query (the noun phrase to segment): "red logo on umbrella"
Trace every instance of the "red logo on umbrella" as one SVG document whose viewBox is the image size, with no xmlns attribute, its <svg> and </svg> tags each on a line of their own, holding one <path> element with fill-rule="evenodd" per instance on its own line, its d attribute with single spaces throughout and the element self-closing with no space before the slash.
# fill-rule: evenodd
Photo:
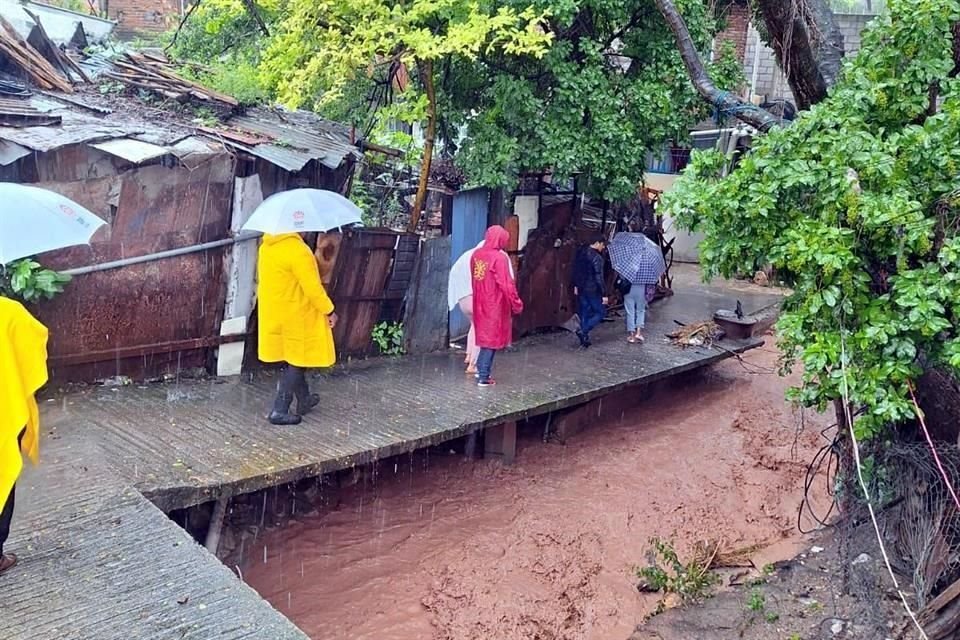
<svg viewBox="0 0 960 640">
<path fill-rule="evenodd" d="M 303 211 L 295 211 L 293 214 L 294 227 L 302 227 L 304 224 L 305 215 Z"/>
<path fill-rule="evenodd" d="M 66 205 L 61 204 L 60 207 L 61 211 L 66 215 L 70 217 L 76 217 L 76 212 L 72 208 Z"/>
</svg>

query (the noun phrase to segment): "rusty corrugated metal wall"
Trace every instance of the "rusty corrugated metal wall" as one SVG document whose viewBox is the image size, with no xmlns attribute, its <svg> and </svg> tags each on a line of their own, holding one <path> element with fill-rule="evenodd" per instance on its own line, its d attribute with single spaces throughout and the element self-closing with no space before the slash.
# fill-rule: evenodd
<svg viewBox="0 0 960 640">
<path fill-rule="evenodd" d="M 223 306 L 223 248 L 77 276 L 61 296 L 36 306 L 36 314 L 50 329 L 50 363 L 53 376 L 59 381 L 88 381 L 121 374 L 139 379 L 206 365 L 207 350 L 217 338 Z M 82 167 L 107 167 L 97 151 L 84 147 L 45 154 L 44 187 L 71 197 L 111 223 L 95 237 L 90 247 L 77 247 L 44 255 L 41 259 L 47 267 L 62 270 L 183 247 L 228 237 L 234 170 L 234 158 L 226 153 L 214 156 L 191 171 L 177 164 L 130 167 L 114 161 L 115 173 L 91 179 L 77 179 Z"/>
<path fill-rule="evenodd" d="M 396 288 L 388 291 L 388 283 L 393 269 L 395 249 L 402 234 L 387 230 L 364 230 L 349 230 L 343 234 L 338 247 L 329 284 L 329 290 L 341 320 L 334 331 L 338 354 L 342 357 L 368 355 L 372 353 L 371 331 L 380 318 L 385 305 L 395 305 L 407 291 Z"/>
</svg>

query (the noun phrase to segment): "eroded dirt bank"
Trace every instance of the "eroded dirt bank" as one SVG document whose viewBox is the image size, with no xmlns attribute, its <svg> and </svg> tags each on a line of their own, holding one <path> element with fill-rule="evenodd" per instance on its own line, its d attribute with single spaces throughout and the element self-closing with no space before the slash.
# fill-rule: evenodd
<svg viewBox="0 0 960 640">
<path fill-rule="evenodd" d="M 681 555 L 702 539 L 722 539 L 729 548 L 769 542 L 763 562 L 789 558 L 804 544 L 795 527 L 807 463 L 822 443 L 823 418 L 807 414 L 803 431 L 799 416 L 782 398 L 788 382 L 772 374 L 778 354 L 769 346 L 746 355 L 746 366 L 733 360 L 649 391 L 642 405 L 621 419 L 596 425 L 563 445 L 543 442 L 532 432 L 521 439 L 517 465 L 506 469 L 492 461 L 471 462 L 459 455 L 434 451 L 385 462 L 351 486 L 337 489 L 323 484 L 311 496 L 313 512 L 296 516 L 290 524 L 247 535 L 230 562 L 238 564 L 245 579 L 313 638 L 388 639 L 625 639 L 656 604 L 657 597 L 637 593 L 633 567 L 644 562 L 653 536 L 674 540 Z"/>
</svg>

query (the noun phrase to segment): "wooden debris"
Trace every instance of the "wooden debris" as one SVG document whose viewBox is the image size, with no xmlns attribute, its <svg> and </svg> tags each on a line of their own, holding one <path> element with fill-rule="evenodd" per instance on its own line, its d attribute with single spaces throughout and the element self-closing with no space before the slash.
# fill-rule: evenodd
<svg viewBox="0 0 960 640">
<path fill-rule="evenodd" d="M 757 568 L 751 557 L 771 544 L 766 542 L 762 542 L 757 544 L 747 546 L 742 548 L 719 552 L 715 558 L 714 567 L 719 568 Z"/>
<path fill-rule="evenodd" d="M 235 143 L 251 147 L 261 144 L 274 142 L 274 138 L 260 135 L 256 135 L 246 132 L 242 132 L 235 129 L 221 128 L 214 128 L 199 126 L 197 130 L 217 140 L 226 140 Z"/>
<path fill-rule="evenodd" d="M 73 93 L 72 84 L 35 48 L 20 36 L 14 27 L 4 18 L 0 15 L 0 55 L 4 56 L 24 73 L 28 79 L 42 89 L 56 90 L 66 93 Z"/>
<path fill-rule="evenodd" d="M 954 633 L 960 626 L 960 579 L 944 590 L 919 613 L 918 619 L 930 640 L 947 640 L 954 637 Z"/>
<path fill-rule="evenodd" d="M 716 341 L 723 337 L 723 331 L 712 321 L 705 321 L 686 325 L 682 325 L 681 328 L 667 335 L 673 343 L 682 347 L 697 346 L 710 346 Z"/>
<path fill-rule="evenodd" d="M 175 73 L 173 65 L 161 59 L 157 56 L 138 53 L 126 53 L 123 58 L 115 61 L 113 71 L 106 73 L 107 77 L 132 87 L 151 91 L 168 98 L 180 101 L 195 100 L 207 103 L 215 107 L 226 108 L 231 110 L 239 106 L 239 101 L 231 96 L 217 92 L 185 78 Z"/>
<path fill-rule="evenodd" d="M 65 78 L 72 80 L 71 74 L 75 75 L 78 80 L 90 84 L 90 79 L 77 63 L 72 60 L 47 34 L 39 17 L 24 7 L 24 12 L 31 17 L 35 24 L 28 40 L 53 66 L 59 69 Z"/>
</svg>

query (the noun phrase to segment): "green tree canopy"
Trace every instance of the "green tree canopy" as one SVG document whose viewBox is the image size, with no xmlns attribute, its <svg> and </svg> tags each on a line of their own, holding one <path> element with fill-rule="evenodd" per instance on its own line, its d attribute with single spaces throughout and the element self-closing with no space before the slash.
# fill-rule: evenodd
<svg viewBox="0 0 960 640">
<path fill-rule="evenodd" d="M 539 0 L 536 8 L 550 16 L 550 31 L 556 36 L 548 53 L 540 58 L 479 55 L 470 65 L 455 66 L 441 86 L 456 107 L 447 112 L 463 118 L 450 126 L 467 125 L 460 160 L 473 181 L 490 186 L 512 185 L 520 171 L 551 170 L 562 178 L 577 173 L 584 175 L 583 187 L 590 193 L 616 201 L 632 199 L 644 172 L 648 151 L 661 151 L 666 143 L 685 141 L 692 126 L 712 113 L 699 99 L 688 80 L 674 40 L 652 0 Z M 712 36 L 718 25 L 708 5 L 700 0 L 688 0 L 680 6 L 700 52 L 709 53 Z M 727 47 L 711 67 L 720 87 L 735 90 L 742 82 L 742 66 Z"/>
<path fill-rule="evenodd" d="M 795 289 L 777 326 L 786 370 L 798 359 L 803 364 L 803 385 L 794 395 L 806 405 L 824 408 L 828 402 L 846 397 L 865 412 L 856 425 L 863 436 L 879 435 L 886 426 L 913 416 L 908 386 L 927 366 L 942 365 L 953 371 L 960 369 L 960 235 L 956 234 L 960 216 L 960 80 L 956 79 L 953 29 L 960 17 L 958 0 L 890 0 L 888 13 L 875 21 L 864 36 L 861 50 L 845 67 L 827 99 L 805 112 L 792 126 L 763 135 L 730 175 L 721 178 L 728 159 L 718 152 L 699 153 L 663 204 L 684 226 L 706 233 L 700 252 L 707 276 L 749 273 L 770 263 Z"/>
<path fill-rule="evenodd" d="M 409 2 L 390 0 L 288 0 L 285 16 L 275 26 L 276 31 L 263 57 L 262 68 L 269 84 L 274 87 L 281 101 L 292 107 L 320 106 L 338 99 L 351 83 L 386 71 L 387 81 L 392 83 L 398 72 L 409 72 L 418 78 L 423 100 L 417 102 L 407 99 L 405 103 L 418 107 L 427 125 L 420 180 L 410 226 L 415 229 L 426 198 L 438 113 L 438 102 L 435 86 L 436 61 L 473 60 L 482 55 L 528 55 L 535 58 L 544 54 L 553 36 L 544 28 L 545 11 L 474 0 L 413 0 Z"/>
</svg>

